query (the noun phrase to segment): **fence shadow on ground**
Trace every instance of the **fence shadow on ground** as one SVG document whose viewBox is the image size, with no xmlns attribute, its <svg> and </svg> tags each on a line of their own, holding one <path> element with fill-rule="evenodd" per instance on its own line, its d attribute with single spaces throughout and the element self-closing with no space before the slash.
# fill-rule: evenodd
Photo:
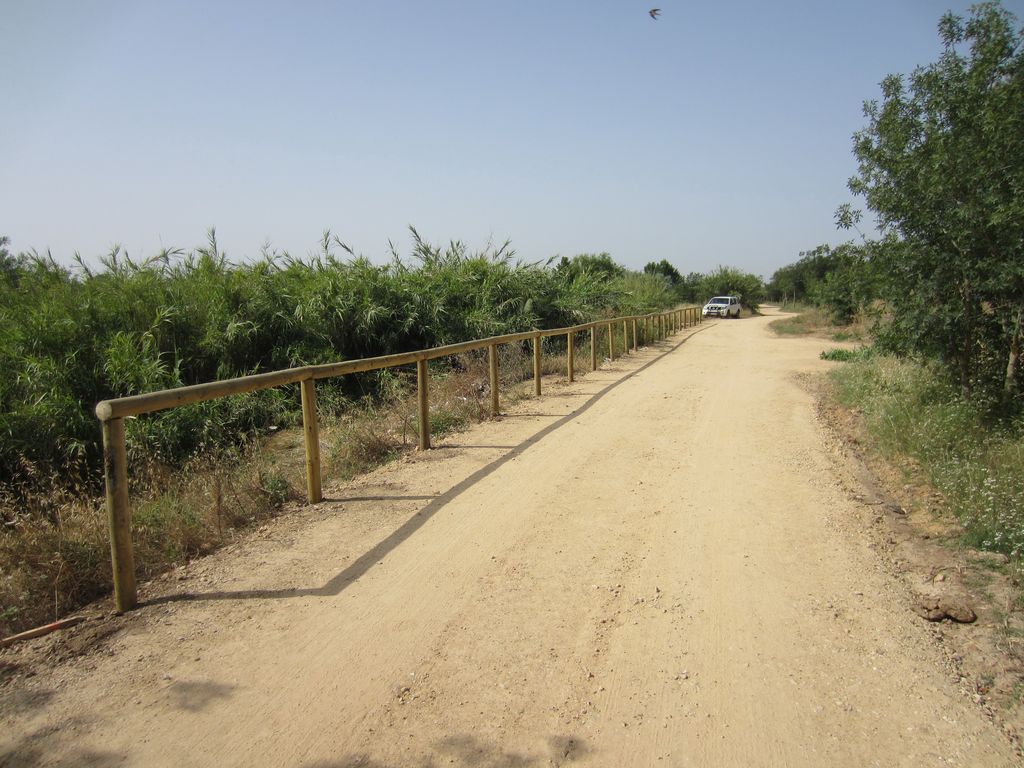
<svg viewBox="0 0 1024 768">
<path fill-rule="evenodd" d="M 662 349 L 660 354 L 633 371 L 610 383 L 591 396 L 582 406 L 552 422 L 499 457 L 480 468 L 444 492 L 431 498 L 430 502 L 385 538 L 320 587 L 179 593 L 140 601 L 139 607 L 176 602 L 257 599 L 277 599 L 303 597 L 335 597 L 416 532 L 432 517 L 449 503 L 553 432 L 585 413 L 608 394 L 638 374 L 648 369 L 702 330 L 710 326 L 699 326 L 694 332 L 674 343 L 663 342 L 651 346 Z"/>
<path fill-rule="evenodd" d="M 504 745 L 493 745 L 472 734 L 449 737 L 434 745 L 434 755 L 425 756 L 414 762 L 403 759 L 400 765 L 418 768 L 437 768 L 442 765 L 471 766 L 488 766 L 492 768 L 527 768 L 556 765 L 591 755 L 593 751 L 584 740 L 576 736 L 555 736 L 547 738 L 541 752 L 533 753 L 509 750 Z M 346 756 L 336 761 L 318 762 L 304 765 L 303 768 L 392 768 L 397 764 L 379 761 L 366 754 L 355 754 Z"/>
</svg>

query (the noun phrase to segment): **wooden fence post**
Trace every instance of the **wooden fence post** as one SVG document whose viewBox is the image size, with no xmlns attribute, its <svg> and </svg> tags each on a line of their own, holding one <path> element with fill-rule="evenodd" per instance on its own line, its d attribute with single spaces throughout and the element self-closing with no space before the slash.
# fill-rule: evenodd
<svg viewBox="0 0 1024 768">
<path fill-rule="evenodd" d="M 574 380 L 574 333 L 570 332 L 567 335 L 567 376 L 568 382 L 572 383 Z"/>
<path fill-rule="evenodd" d="M 320 452 L 315 384 L 315 380 L 309 378 L 301 381 L 301 404 L 305 449 L 307 497 L 310 504 L 319 503 L 322 499 Z"/>
<path fill-rule="evenodd" d="M 283 370 L 103 401 L 96 404 L 96 414 L 101 423 L 103 446 L 103 461 L 115 602 L 118 612 L 131 611 L 138 603 L 132 536 L 125 431 L 125 417 L 283 385 L 300 384 L 305 450 L 307 496 L 310 503 L 319 503 L 323 499 L 315 379 L 417 363 L 419 449 L 431 449 L 429 402 L 429 359 L 487 346 L 492 415 L 499 416 L 498 344 L 533 340 L 535 393 L 540 396 L 543 331 L 537 330 L 431 349 L 373 358 Z M 638 350 L 640 343 L 649 344 L 665 332 L 671 317 L 671 313 L 653 313 L 640 317 L 623 318 L 623 354 L 629 354 L 631 322 L 633 350 Z M 575 333 L 590 329 L 591 371 L 598 370 L 598 333 L 607 325 L 609 357 L 615 359 L 615 320 L 602 320 L 575 327 L 578 331 L 566 330 L 568 355 L 567 372 L 569 382 L 575 379 Z M 676 322 L 703 323 L 703 316 L 696 306 L 675 313 Z"/>
<path fill-rule="evenodd" d="M 102 421 L 102 430 L 106 499 L 108 515 L 116 611 L 121 613 L 131 610 L 137 606 L 137 594 L 131 533 L 131 516 L 129 504 L 124 418 L 115 418 Z"/>
<path fill-rule="evenodd" d="M 498 368 L 497 345 L 492 344 L 488 346 L 488 361 L 491 407 L 491 416 L 499 416 L 499 385 Z"/>
<path fill-rule="evenodd" d="M 419 450 L 427 450 L 431 448 L 429 414 L 429 396 L 428 365 L 426 360 L 417 360 L 418 409 L 419 435 Z"/>
<path fill-rule="evenodd" d="M 536 397 L 541 395 L 541 337 L 539 333 L 533 337 L 533 357 L 534 379 L 534 389 Z"/>
</svg>

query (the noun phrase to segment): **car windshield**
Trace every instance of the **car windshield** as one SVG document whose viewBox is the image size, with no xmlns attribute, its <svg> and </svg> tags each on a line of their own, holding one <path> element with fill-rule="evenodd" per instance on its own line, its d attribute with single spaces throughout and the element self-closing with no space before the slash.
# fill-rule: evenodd
<svg viewBox="0 0 1024 768">
<path fill-rule="evenodd" d="M 709 300 L 708 304 L 729 304 L 731 300 L 727 297 L 716 297 Z"/>
</svg>

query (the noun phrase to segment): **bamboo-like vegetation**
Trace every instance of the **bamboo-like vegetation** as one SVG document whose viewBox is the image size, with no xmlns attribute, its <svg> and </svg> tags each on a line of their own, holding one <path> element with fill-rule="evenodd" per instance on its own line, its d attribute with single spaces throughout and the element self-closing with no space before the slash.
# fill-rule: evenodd
<svg viewBox="0 0 1024 768">
<path fill-rule="evenodd" d="M 397 353 L 534 329 L 571 326 L 604 316 L 643 314 L 671 306 L 676 296 L 662 275 L 562 270 L 517 260 L 507 244 L 474 252 L 457 240 L 442 248 L 427 244 L 414 230 L 412 256 L 379 265 L 341 250 L 343 244 L 325 232 L 320 252 L 304 259 L 268 252 L 252 263 L 230 263 L 211 230 L 207 245 L 188 254 L 170 249 L 144 261 L 134 261 L 115 247 L 98 268 L 63 268 L 47 255 L 4 256 L 0 278 L 0 456 L 0 485 L 17 486 L 43 473 L 98 478 L 101 459 L 100 436 L 92 411 L 98 401 L 259 373 Z M 126 424 L 129 454 L 156 454 L 167 460 L 184 460 L 201 447 L 234 444 L 241 435 L 298 421 L 297 398 L 288 390 L 272 389 L 191 406 Z M 380 377 L 367 374 L 321 390 L 321 408 L 335 412 L 353 399 L 375 391 Z"/>
<path fill-rule="evenodd" d="M 208 244 L 188 253 L 170 249 L 141 262 L 114 248 L 97 268 L 60 266 L 47 253 L 9 253 L 0 237 L 0 493 L 0 629 L 13 630 L 61 615 L 109 589 L 111 568 L 102 511 L 102 432 L 92 410 L 97 402 L 245 376 L 273 378 L 290 369 L 315 370 L 316 390 L 300 376 L 284 386 L 252 391 L 251 380 L 234 395 L 120 421 L 125 431 L 137 575 L 144 579 L 233 538 L 234 531 L 270 516 L 287 500 L 305 497 L 319 483 L 307 461 L 305 494 L 301 491 L 302 466 L 283 471 L 254 438 L 302 422 L 302 407 L 327 419 L 325 467 L 336 477 L 375 464 L 427 432 L 407 407 L 417 376 L 407 367 L 335 377 L 360 359 L 448 345 L 509 333 L 526 333 L 523 343 L 433 361 L 430 392 L 443 406 L 429 416 L 434 434 L 498 410 L 498 376 L 503 386 L 531 377 L 531 332 L 538 328 L 566 328 L 599 319 L 647 314 L 676 304 L 678 293 L 664 275 L 590 269 L 587 256 L 552 264 L 519 262 L 507 244 L 474 252 L 458 241 L 441 248 L 425 243 L 414 230 L 412 254 L 379 265 L 356 256 L 326 232 L 320 252 L 301 259 L 267 251 L 255 262 L 231 263 L 211 230 Z M 542 339 L 544 372 L 565 371 L 568 334 Z M 598 365 L 593 335 L 590 353 L 574 345 L 579 370 Z"/>
</svg>

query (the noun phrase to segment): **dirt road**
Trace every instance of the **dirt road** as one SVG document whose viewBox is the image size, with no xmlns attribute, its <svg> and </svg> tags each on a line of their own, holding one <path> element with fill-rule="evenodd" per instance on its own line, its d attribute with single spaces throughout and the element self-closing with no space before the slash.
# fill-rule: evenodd
<svg viewBox="0 0 1024 768">
<path fill-rule="evenodd" d="M 997 766 L 1017 764 L 1008 743 L 949 679 L 930 627 L 907 609 L 906 596 L 871 551 L 847 466 L 819 421 L 801 375 L 824 370 L 821 340 L 775 338 L 767 329 L 768 317 L 707 323 L 568 385 L 546 385 L 543 399 L 526 401 L 505 417 L 443 441 L 441 449 L 384 468 L 351 485 L 328 487 L 330 501 L 150 588 L 160 598 L 128 617 L 100 653 L 26 681 L 3 706 L 0 765 L 273 766 L 336 768 L 351 766 Z"/>
</svg>

